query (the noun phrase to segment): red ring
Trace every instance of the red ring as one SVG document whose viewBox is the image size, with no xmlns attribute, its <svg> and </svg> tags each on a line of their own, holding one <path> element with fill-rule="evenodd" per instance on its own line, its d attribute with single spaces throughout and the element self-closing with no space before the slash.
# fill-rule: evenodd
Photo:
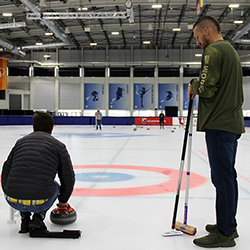
<svg viewBox="0 0 250 250">
<path fill-rule="evenodd" d="M 108 197 L 121 196 L 127 196 L 146 195 L 161 194 L 165 193 L 174 192 L 177 190 L 177 185 L 179 173 L 179 170 L 170 169 L 166 168 L 153 167 L 135 166 L 113 165 L 76 165 L 73 169 L 91 169 L 95 168 L 122 169 L 129 169 L 145 171 L 149 171 L 159 173 L 166 175 L 170 177 L 168 181 L 161 183 L 153 185 L 139 187 L 123 188 L 94 189 L 84 188 L 74 188 L 72 196 L 104 196 Z M 190 178 L 190 183 L 189 188 L 194 188 L 203 184 L 207 181 L 203 176 L 193 173 L 191 173 Z M 181 190 L 185 190 L 186 184 L 186 178 L 184 178 L 186 173 L 184 170 L 182 183 Z"/>
</svg>

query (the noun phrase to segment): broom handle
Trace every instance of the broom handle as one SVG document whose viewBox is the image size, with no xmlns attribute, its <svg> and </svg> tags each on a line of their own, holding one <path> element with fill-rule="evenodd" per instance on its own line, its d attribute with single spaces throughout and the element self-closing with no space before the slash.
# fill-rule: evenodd
<svg viewBox="0 0 250 250">
<path fill-rule="evenodd" d="M 173 217 L 172 222 L 172 229 L 175 229 L 176 218 L 177 214 L 178 205 L 179 201 L 179 197 L 181 185 L 182 176 L 183 172 L 184 162 L 186 150 L 186 148 L 188 136 L 190 121 L 190 120 L 192 109 L 193 102 L 192 98 L 190 98 L 188 110 L 188 114 L 187 119 L 185 132 L 184 137 L 183 146 L 182 150 L 181 161 L 180 165 L 178 182 L 177 191 L 175 201 Z"/>
<path fill-rule="evenodd" d="M 187 224 L 188 205 L 189 193 L 189 188 L 190 176 L 191 158 L 192 140 L 193 121 L 193 104 L 192 106 L 190 119 L 189 134 L 188 144 L 187 159 L 187 165 L 186 182 L 185 199 L 184 216 L 184 224 Z"/>
</svg>

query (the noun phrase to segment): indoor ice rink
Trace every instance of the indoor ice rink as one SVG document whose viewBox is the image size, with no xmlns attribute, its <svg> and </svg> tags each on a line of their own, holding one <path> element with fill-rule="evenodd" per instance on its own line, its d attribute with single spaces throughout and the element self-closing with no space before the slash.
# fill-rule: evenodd
<svg viewBox="0 0 250 250">
<path fill-rule="evenodd" d="M 48 231 L 81 230 L 81 237 L 77 239 L 31 238 L 28 234 L 18 234 L 21 220 L 19 214 L 9 207 L 0 188 L 0 242 L 4 250 L 20 249 L 55 250 L 192 250 L 200 249 L 192 243 L 194 239 L 207 235 L 205 224 L 215 223 L 215 190 L 211 182 L 209 165 L 204 133 L 196 131 L 198 97 L 194 101 L 193 121 L 190 153 L 186 152 L 177 216 L 177 222 L 183 222 L 188 158 L 191 162 L 187 223 L 198 230 L 194 236 L 185 234 L 166 237 L 162 235 L 171 231 L 174 208 L 188 109 L 187 86 L 193 78 L 199 78 L 203 51 L 194 36 L 193 26 L 198 19 L 205 15 L 214 16 L 219 22 L 223 39 L 229 41 L 238 53 L 242 65 L 244 101 L 242 108 L 246 127 L 246 131 L 239 140 L 236 161 L 239 189 L 239 197 L 237 217 L 239 238 L 235 239 L 237 245 L 232 249 L 249 250 L 249 244 L 250 170 L 249 165 L 250 139 L 250 0 L 27 0 L 0 0 L 0 170 L 9 153 L 17 140 L 32 132 L 32 116 L 38 111 L 50 112 L 56 120 L 52 135 L 66 145 L 74 167 L 76 182 L 69 204 L 77 211 L 77 221 L 67 225 L 52 224 L 49 213 L 56 207 L 55 203 L 48 212 L 45 221 Z M 99 108 L 102 115 L 102 130 L 95 130 L 95 113 Z M 165 129 L 159 128 L 159 114 L 163 111 L 165 116 Z"/>
<path fill-rule="evenodd" d="M 207 223 L 215 223 L 215 191 L 211 182 L 204 133 L 193 131 L 192 141 L 190 190 L 189 197 L 188 224 L 197 228 L 197 232 L 195 236 L 186 235 L 163 237 L 162 233 L 171 231 L 173 211 L 184 136 L 184 127 L 166 126 L 164 130 L 157 126 L 145 127 L 138 126 L 135 132 L 133 126 L 103 126 L 102 131 L 96 131 L 93 126 L 58 126 L 53 129 L 53 136 L 65 143 L 70 154 L 76 176 L 75 190 L 69 202 L 76 211 L 78 217 L 75 223 L 63 226 L 51 223 L 48 212 L 45 222 L 50 231 L 60 231 L 64 229 L 74 229 L 81 230 L 83 235 L 78 239 L 57 239 L 29 238 L 29 234 L 18 234 L 20 223 L 20 217 L 16 213 L 14 219 L 16 223 L 11 223 L 10 210 L 2 194 L 0 198 L 1 220 L 0 238 L 5 250 L 19 247 L 38 248 L 60 249 L 64 248 L 96 250 L 118 249 L 123 250 L 134 249 L 153 250 L 176 249 L 199 249 L 192 242 L 194 238 L 206 235 L 204 227 Z M 244 250 L 249 249 L 248 221 L 247 216 L 250 203 L 250 171 L 248 166 L 249 150 L 249 129 L 248 127 L 239 142 L 236 167 L 238 172 L 239 192 L 239 201 L 237 218 L 239 236 L 235 249 Z M 1 141 L 1 154 L 0 162 L 3 163 L 16 140 L 32 131 L 32 126 L 2 126 L 0 131 Z M 186 176 L 184 172 L 177 218 L 177 221 L 183 222 L 184 213 L 185 181 Z M 184 171 L 187 166 L 187 156 L 186 154 Z"/>
</svg>

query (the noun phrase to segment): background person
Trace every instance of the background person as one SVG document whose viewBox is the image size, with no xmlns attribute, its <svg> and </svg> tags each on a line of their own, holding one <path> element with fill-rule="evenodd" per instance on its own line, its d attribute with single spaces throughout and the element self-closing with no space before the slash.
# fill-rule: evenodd
<svg viewBox="0 0 250 250">
<path fill-rule="evenodd" d="M 211 178 L 216 190 L 216 225 L 207 225 L 206 230 L 211 234 L 194 240 L 194 244 L 203 247 L 232 247 L 236 245 L 234 238 L 238 237 L 237 230 L 236 214 L 238 198 L 238 193 L 237 174 L 234 166 L 237 149 L 237 141 L 245 130 L 244 127 L 244 120 L 242 112 L 243 96 L 243 82 L 241 62 L 237 53 L 228 41 L 223 40 L 221 33 L 220 26 L 217 20 L 210 16 L 203 16 L 194 24 L 193 31 L 198 44 L 202 47 L 203 51 L 201 71 L 199 79 L 193 79 L 188 86 L 188 98 L 193 91 L 192 100 L 197 93 L 199 96 L 198 113 L 197 130 L 205 132 L 206 143 L 211 171 Z"/>
<path fill-rule="evenodd" d="M 43 221 L 45 218 L 46 213 L 56 200 L 59 199 L 58 207 L 63 209 L 68 207 L 68 201 L 72 193 L 75 180 L 75 176 L 69 154 L 64 144 L 56 139 L 51 135 L 54 123 L 53 117 L 47 113 L 41 112 L 33 116 L 33 132 L 17 141 L 11 151 L 7 159 L 3 165 L 1 179 L 2 187 L 7 203 L 12 207 L 20 212 L 22 222 L 19 233 L 28 233 L 30 228 L 41 230 L 46 230 L 47 228 Z M 54 180 L 57 173 L 61 186 Z M 33 212 L 33 218 L 30 217 Z"/>
<path fill-rule="evenodd" d="M 100 110 L 98 107 L 96 114 L 95 112 L 96 124 L 96 129 L 94 130 L 98 130 L 98 125 L 100 130 L 101 130 L 101 126 L 102 114 L 100 111 Z"/>
<path fill-rule="evenodd" d="M 164 130 L 164 114 L 162 110 L 159 116 L 160 128 L 160 129 L 163 128 Z"/>
</svg>

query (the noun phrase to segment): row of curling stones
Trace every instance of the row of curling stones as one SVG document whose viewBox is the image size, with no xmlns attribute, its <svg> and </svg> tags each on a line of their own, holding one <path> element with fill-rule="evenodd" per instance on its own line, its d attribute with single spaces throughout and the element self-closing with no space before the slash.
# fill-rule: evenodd
<svg viewBox="0 0 250 250">
<path fill-rule="evenodd" d="M 50 219 L 52 223 L 57 224 L 63 225 L 70 224 L 75 222 L 77 218 L 77 214 L 75 210 L 68 204 L 68 207 L 64 209 L 58 208 L 53 209 L 50 214 Z"/>
<path fill-rule="evenodd" d="M 135 127 L 134 126 L 133 131 L 137 131 L 137 128 Z M 149 126 L 147 129 L 148 130 L 150 130 Z M 142 126 L 141 128 L 143 128 Z"/>
<path fill-rule="evenodd" d="M 176 127 L 174 127 L 171 131 L 173 134 L 175 131 Z"/>
<path fill-rule="evenodd" d="M 174 127 L 171 131 L 173 134 L 175 131 L 176 127 Z M 184 131 L 186 128 L 187 127 L 184 127 Z"/>
<path fill-rule="evenodd" d="M 134 126 L 133 131 L 137 131 L 137 128 L 135 127 Z M 150 130 L 150 127 L 147 127 L 147 130 Z M 113 128 L 117 127 L 115 126 L 114 124 Z M 140 127 L 143 128 L 143 126 Z"/>
</svg>

